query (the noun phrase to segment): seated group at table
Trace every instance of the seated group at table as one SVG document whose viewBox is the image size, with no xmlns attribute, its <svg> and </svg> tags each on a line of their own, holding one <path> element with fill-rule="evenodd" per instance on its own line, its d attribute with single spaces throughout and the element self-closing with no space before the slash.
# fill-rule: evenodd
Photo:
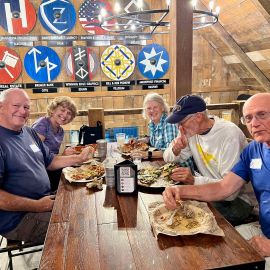
<svg viewBox="0 0 270 270">
<path fill-rule="evenodd" d="M 206 105 L 203 99 L 197 96 L 187 95 L 178 100 L 171 115 L 167 104 L 161 96 L 155 93 L 150 93 L 144 99 L 144 116 L 149 118 L 149 144 L 160 150 L 152 153 L 158 157 L 163 157 L 166 162 L 178 162 L 182 166 L 173 170 L 172 179 L 186 185 L 165 188 L 163 195 L 165 203 L 168 208 L 176 208 L 176 200 L 191 199 L 214 202 L 214 206 L 234 225 L 242 224 L 251 214 L 253 209 L 252 201 L 245 191 L 246 183 L 250 181 L 254 189 L 259 205 L 260 223 L 262 231 L 258 230 L 260 237 L 256 236 L 249 241 L 264 256 L 270 256 L 270 190 L 270 183 L 266 182 L 270 174 L 270 162 L 267 158 L 270 153 L 270 113 L 266 109 L 270 103 L 270 94 L 258 94 L 251 97 L 245 104 L 243 109 L 244 121 L 255 141 L 247 145 L 245 136 L 235 124 L 216 117 L 209 117 L 206 112 Z M 58 155 L 60 145 L 63 139 L 63 131 L 61 126 L 70 122 L 76 116 L 76 106 L 70 99 L 54 100 L 55 104 L 48 117 L 40 119 L 33 125 L 37 132 L 32 128 L 26 126 L 30 111 L 30 100 L 26 92 L 20 89 L 10 89 L 2 92 L 0 98 L 0 234 L 9 239 L 37 242 L 44 240 L 54 202 L 54 197 L 50 195 L 51 190 L 49 178 L 46 170 L 54 170 L 73 165 L 87 160 L 94 149 L 90 147 L 85 148 L 80 155 L 74 155 L 71 148 L 66 155 Z M 51 136 L 57 134 L 57 148 L 54 154 L 46 145 L 46 128 Z M 198 170 L 194 172 L 194 165 Z"/>
</svg>

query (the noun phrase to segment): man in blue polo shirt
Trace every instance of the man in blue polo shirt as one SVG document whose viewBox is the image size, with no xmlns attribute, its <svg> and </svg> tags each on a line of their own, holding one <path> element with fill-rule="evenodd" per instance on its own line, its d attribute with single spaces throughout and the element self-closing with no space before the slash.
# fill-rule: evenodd
<svg viewBox="0 0 270 270">
<path fill-rule="evenodd" d="M 175 187 L 169 187 L 164 191 L 163 196 L 167 208 L 172 209 L 177 208 L 176 200 L 187 199 L 194 199 L 202 201 L 219 201 L 229 196 L 241 188 L 247 182 L 251 181 L 257 199 L 259 204 L 259 223 L 241 225 L 238 229 L 239 231 L 262 256 L 270 257 L 270 109 L 270 93 L 260 93 L 253 96 L 247 100 L 243 108 L 243 116 L 242 121 L 247 127 L 254 139 L 243 151 L 238 162 L 227 175 L 225 175 L 221 181 L 209 184 L 199 185 L 190 185 Z M 267 264 L 266 269 L 270 269 L 270 258 L 266 259 Z"/>
<path fill-rule="evenodd" d="M 40 242 L 44 240 L 54 202 L 54 197 L 50 195 L 50 182 L 46 170 L 53 170 L 76 164 L 87 160 L 92 149 L 90 148 L 84 150 L 80 155 L 62 156 L 58 156 L 50 153 L 48 148 L 41 141 L 33 129 L 25 126 L 29 116 L 30 104 L 29 98 L 25 91 L 18 89 L 10 89 L 2 92 L 0 96 L 0 197 L 0 234 L 11 240 L 18 240 L 32 242 Z"/>
</svg>

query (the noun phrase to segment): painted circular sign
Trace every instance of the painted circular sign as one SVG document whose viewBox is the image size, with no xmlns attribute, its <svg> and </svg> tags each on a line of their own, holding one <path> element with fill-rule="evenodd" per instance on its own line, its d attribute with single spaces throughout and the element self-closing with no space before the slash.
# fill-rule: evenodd
<svg viewBox="0 0 270 270">
<path fill-rule="evenodd" d="M 27 73 L 33 80 L 40 82 L 48 82 L 54 80 L 59 74 L 61 70 L 61 61 L 56 52 L 52 49 L 48 47 L 44 46 L 35 46 L 30 49 L 26 54 L 24 60 L 24 66 Z"/>
<path fill-rule="evenodd" d="M 76 11 L 72 3 L 67 0 L 43 0 L 41 5 L 39 7 L 38 16 L 41 23 L 44 28 L 51 33 L 56 34 L 66 34 L 71 31 L 74 26 L 76 22 Z"/>
<path fill-rule="evenodd" d="M 68 51 L 65 58 L 65 65 L 68 75 L 72 77 L 74 79 L 72 80 L 81 81 L 89 81 L 93 79 L 93 78 L 96 74 L 98 65 L 98 61 L 96 56 L 94 52 L 89 48 L 84 46 L 75 46 L 73 47 L 68 49 Z"/>
<path fill-rule="evenodd" d="M 113 15 L 112 10 L 110 3 L 104 0 L 85 0 L 80 7 L 79 12 L 79 20 L 82 26 L 88 33 L 93 34 L 102 35 L 107 33 L 107 31 L 103 30 L 100 26 L 99 16 L 102 12 L 103 16 L 104 17 L 108 17 Z"/>
<path fill-rule="evenodd" d="M 0 46 L 0 83 L 8 84 L 14 82 L 18 78 L 21 73 L 22 67 L 22 63 L 17 53 L 9 48 L 4 46 Z"/>
<path fill-rule="evenodd" d="M 106 76 L 113 80 L 122 80 L 126 79 L 133 73 L 135 66 L 135 60 L 133 55 L 131 51 L 126 47 L 122 45 L 113 45 L 109 47 L 103 52 L 103 53 L 101 57 L 101 66 L 102 70 Z"/>
<path fill-rule="evenodd" d="M 35 25 L 36 21 L 36 12 L 33 6 L 29 0 L 5 0 L 0 2 L 0 24 L 8 33 L 17 35 L 21 35 L 29 33 Z"/>
<path fill-rule="evenodd" d="M 138 55 L 137 61 L 139 70 L 143 76 L 149 79 L 158 79 L 164 76 L 168 70 L 169 68 L 169 55 L 166 49 L 158 44 L 150 44 L 142 48 Z"/>
</svg>

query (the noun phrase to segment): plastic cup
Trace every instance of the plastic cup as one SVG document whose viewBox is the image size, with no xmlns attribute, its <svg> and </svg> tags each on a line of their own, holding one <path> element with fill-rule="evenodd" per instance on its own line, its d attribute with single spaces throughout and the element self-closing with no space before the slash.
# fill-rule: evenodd
<svg viewBox="0 0 270 270">
<path fill-rule="evenodd" d="M 117 133 L 116 136 L 117 144 L 118 146 L 122 146 L 125 142 L 125 140 L 126 134 L 124 133 Z"/>
<path fill-rule="evenodd" d="M 134 164 L 137 165 L 137 169 L 139 170 L 141 168 L 142 164 L 142 159 L 143 155 L 140 153 L 133 153 L 132 155 L 132 159 Z"/>
</svg>

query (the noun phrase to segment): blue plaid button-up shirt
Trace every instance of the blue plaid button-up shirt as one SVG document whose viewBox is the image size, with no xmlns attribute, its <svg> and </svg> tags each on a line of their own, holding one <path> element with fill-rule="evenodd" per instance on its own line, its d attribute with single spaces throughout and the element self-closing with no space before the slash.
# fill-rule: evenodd
<svg viewBox="0 0 270 270">
<path fill-rule="evenodd" d="M 167 116 L 164 112 L 161 117 L 160 121 L 158 124 L 154 124 L 152 121 L 148 124 L 150 140 L 150 145 L 158 149 L 163 151 L 167 148 L 174 138 L 176 138 L 178 134 L 178 130 L 176 125 L 175 124 L 171 124 L 165 121 L 165 120 Z M 194 159 L 190 158 L 184 162 L 181 162 L 180 165 L 182 167 L 190 167 L 190 168 L 193 174 L 194 170 L 194 165 L 193 160 Z"/>
<path fill-rule="evenodd" d="M 166 122 L 165 120 L 167 116 L 168 115 L 164 114 L 161 117 L 159 124 L 155 124 L 151 121 L 148 126 L 149 128 L 150 141 L 150 145 L 158 149 L 159 150 L 165 150 L 169 145 L 172 140 L 177 136 L 178 132 L 178 130 L 175 124 L 171 124 Z"/>
</svg>

